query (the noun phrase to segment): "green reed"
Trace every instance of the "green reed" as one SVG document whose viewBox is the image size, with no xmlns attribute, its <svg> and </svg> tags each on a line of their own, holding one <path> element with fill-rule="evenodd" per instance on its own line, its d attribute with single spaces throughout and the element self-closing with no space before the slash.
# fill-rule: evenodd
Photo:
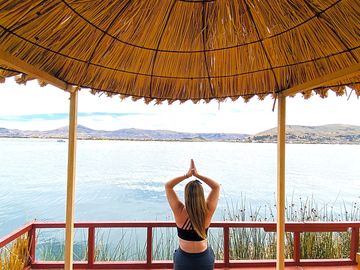
<svg viewBox="0 0 360 270">
<path fill-rule="evenodd" d="M 300 198 L 296 202 L 292 196 L 291 200 L 286 202 L 286 220 L 294 222 L 319 221 L 360 221 L 360 208 L 358 203 L 354 202 L 348 210 L 344 202 L 338 208 L 326 202 L 320 206 L 312 197 L 304 199 Z M 276 257 L 276 233 L 266 232 L 264 230 L 255 228 L 235 228 L 231 230 L 230 239 L 230 259 L 270 259 Z M 351 232 L 322 232 L 320 233 L 301 233 L 300 241 L 301 249 L 301 258 L 305 259 L 310 258 L 318 259 L 325 258 L 345 258 L 350 256 L 350 238 Z M 228 202 L 223 215 L 224 220 L 235 221 L 275 221 L 276 217 L 274 213 L 276 205 L 264 205 L 253 209 L 250 204 L 246 203 L 246 199 L 241 199 L 239 203 Z M 293 251 L 294 237 L 292 233 L 286 233 L 285 238 L 285 254 L 286 258 L 293 258 Z"/>
<path fill-rule="evenodd" d="M 96 235 L 96 248 L 95 255 L 97 261 L 120 261 L 137 260 L 142 261 L 146 260 L 146 233 L 144 229 L 129 229 L 98 229 Z M 315 221 L 360 221 L 360 209 L 359 204 L 355 202 L 348 209 L 344 203 L 337 205 L 326 203 L 320 204 L 315 201 L 313 197 L 305 198 L 299 198 L 295 201 L 293 197 L 286 201 L 286 220 L 294 222 Z M 254 259 L 276 259 L 276 232 L 266 232 L 260 228 L 230 228 L 230 259 Z M 324 232 L 320 233 L 301 233 L 301 257 L 318 259 L 323 258 L 342 258 L 349 257 L 350 251 L 350 238 L 351 232 Z M 276 205 L 269 204 L 254 207 L 243 197 L 237 202 L 228 201 L 223 212 L 223 221 L 276 221 Z M 153 232 L 153 260 L 172 260 L 173 254 L 178 245 L 175 228 L 155 228 Z M 41 260 L 63 260 L 63 243 L 59 246 L 60 240 L 48 242 L 42 246 Z M 210 228 L 208 240 L 219 260 L 224 258 L 223 239 L 223 229 Z M 84 241 L 75 242 L 74 259 L 81 260 L 87 260 L 87 248 L 86 237 Z M 286 258 L 293 258 L 293 252 L 294 237 L 292 233 L 286 233 L 285 238 L 286 247 L 285 254 Z"/>
</svg>

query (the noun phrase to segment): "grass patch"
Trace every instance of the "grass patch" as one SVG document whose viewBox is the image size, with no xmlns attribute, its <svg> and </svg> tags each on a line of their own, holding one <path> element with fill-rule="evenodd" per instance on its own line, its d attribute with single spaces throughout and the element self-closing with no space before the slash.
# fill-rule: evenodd
<svg viewBox="0 0 360 270">
<path fill-rule="evenodd" d="M 23 270 L 28 264 L 30 256 L 29 251 L 29 239 L 26 233 L 20 237 L 13 241 L 11 243 L 0 249 L 0 270 Z"/>
</svg>

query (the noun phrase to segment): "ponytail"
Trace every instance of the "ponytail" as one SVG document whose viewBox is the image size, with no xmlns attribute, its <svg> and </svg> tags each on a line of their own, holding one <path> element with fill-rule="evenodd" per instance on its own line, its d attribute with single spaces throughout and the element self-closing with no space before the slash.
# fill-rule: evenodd
<svg viewBox="0 0 360 270">
<path fill-rule="evenodd" d="M 207 206 L 205 200 L 204 191 L 200 181 L 195 180 L 188 183 L 185 188 L 185 204 L 187 212 L 194 230 L 202 239 L 207 239 L 207 236 L 205 224 L 205 219 L 208 211 Z"/>
</svg>

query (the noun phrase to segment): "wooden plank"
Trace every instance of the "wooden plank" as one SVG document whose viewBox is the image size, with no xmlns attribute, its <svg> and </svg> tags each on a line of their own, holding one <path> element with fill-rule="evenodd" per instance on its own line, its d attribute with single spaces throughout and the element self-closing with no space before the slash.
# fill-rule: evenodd
<svg viewBox="0 0 360 270">
<path fill-rule="evenodd" d="M 90 227 L 105 228 L 141 228 L 154 227 L 158 228 L 163 227 L 175 227 L 176 223 L 172 221 L 88 221 L 84 222 L 76 222 L 75 227 L 78 228 L 86 228 Z M 247 222 L 225 221 L 223 222 L 215 221 L 210 224 L 210 228 L 230 228 L 234 227 L 243 228 L 263 228 L 267 231 L 275 231 L 276 227 L 276 222 Z M 65 228 L 65 224 L 62 222 L 43 222 L 35 221 L 34 224 L 35 228 Z M 348 227 L 357 226 L 353 221 Z M 360 227 L 360 221 L 358 226 Z"/>
<path fill-rule="evenodd" d="M 350 258 L 355 264 L 356 262 L 356 256 L 358 251 L 359 243 L 359 228 L 354 228 L 354 226 L 351 230 L 351 240 L 350 247 L 351 245 L 350 254 Z"/>
<path fill-rule="evenodd" d="M 76 150 L 77 128 L 77 118 L 78 96 L 78 90 L 70 93 L 70 113 L 69 134 L 68 157 L 67 189 L 66 217 L 66 226 L 65 249 L 65 270 L 72 270 L 73 268 L 72 261 L 73 263 L 73 248 L 74 226 L 74 210 L 75 184 L 76 162 Z"/>
<path fill-rule="evenodd" d="M 333 84 L 347 77 L 350 77 L 355 76 L 360 74 L 360 63 L 356 63 L 349 67 L 344 69 L 339 70 L 335 72 L 319 77 L 315 79 L 282 91 L 281 94 L 285 96 L 290 96 L 300 92 L 304 92 L 310 90 L 312 90 L 319 87 Z"/>
<path fill-rule="evenodd" d="M 278 132 L 277 155 L 277 257 L 276 270 L 283 270 L 285 266 L 285 144 L 286 140 L 285 135 L 286 97 L 281 94 L 278 98 Z"/>
<path fill-rule="evenodd" d="M 88 227 L 88 267 L 90 268 L 94 265 L 95 259 L 95 229 L 94 227 L 90 227 L 89 229 Z"/>
<path fill-rule="evenodd" d="M 229 266 L 230 258 L 230 234 L 229 229 L 228 227 L 224 227 L 224 262 L 225 266 Z"/>
<path fill-rule="evenodd" d="M 29 263 L 30 265 L 34 262 L 36 261 L 36 242 L 37 238 L 36 233 L 36 229 L 34 228 L 32 228 L 28 234 L 29 234 L 29 249 L 30 247 L 29 256 L 30 256 Z"/>
<path fill-rule="evenodd" d="M 340 259 L 301 259 L 299 265 L 300 266 L 323 266 L 321 267 L 328 266 L 335 266 L 350 265 L 354 265 L 354 262 L 348 258 L 344 258 Z"/>
<path fill-rule="evenodd" d="M 4 247 L 6 245 L 14 240 L 15 240 L 22 235 L 29 232 L 33 227 L 33 223 L 31 222 L 27 224 L 26 224 L 13 232 L 0 239 L 0 248 Z"/>
<path fill-rule="evenodd" d="M 150 267 L 144 262 L 124 261 L 104 262 L 96 262 L 92 269 L 163 269 L 173 269 L 173 261 L 154 261 Z M 301 260 L 300 266 L 309 266 L 305 269 L 312 269 L 309 267 L 313 265 L 314 269 L 332 269 L 336 270 L 343 269 L 354 269 L 356 267 L 350 259 L 318 259 L 314 260 L 310 259 Z M 215 261 L 215 269 L 223 268 L 228 269 L 249 269 L 254 270 L 259 269 L 264 269 L 267 267 L 272 267 L 269 269 L 275 269 L 276 260 L 233 260 L 228 267 L 224 265 L 224 263 L 220 261 Z M 62 269 L 64 266 L 63 262 L 37 262 L 31 266 L 32 269 Z M 302 267 L 296 266 L 294 260 L 285 260 L 286 266 L 292 269 L 303 269 Z M 74 262 L 74 269 L 89 269 L 86 264 L 86 262 Z M 348 268 L 344 266 L 350 266 Z"/>
<path fill-rule="evenodd" d="M 267 267 L 266 266 L 262 267 L 257 267 L 255 268 L 250 266 L 250 267 L 243 266 L 227 268 L 227 267 L 220 266 L 215 268 L 215 269 L 222 270 L 272 270 L 276 269 L 273 266 Z M 289 266 L 284 269 L 289 270 L 320 270 L 318 269 L 327 270 L 339 270 L 339 266 L 328 266 L 324 267 L 314 266 L 315 267 L 310 266 L 305 268 L 292 266 Z M 170 266 L 165 268 L 163 267 L 156 267 L 158 268 L 153 267 L 149 269 L 150 268 L 140 268 L 138 269 L 151 270 L 155 270 L 174 269 Z M 356 270 L 355 266 L 343 265 L 342 265 L 340 269 L 343 270 Z M 82 267 L 79 265 L 77 269 L 80 270 L 89 270 L 88 268 Z M 135 268 L 133 268 L 123 268 L 123 270 L 131 270 Z M 95 269 L 101 270 L 105 270 L 105 268 L 97 268 Z M 32 270 L 27 268 L 26 268 L 23 270 Z M 48 269 L 40 268 L 43 270 L 50 270 Z"/>
<path fill-rule="evenodd" d="M 61 89 L 69 91 L 71 90 L 67 83 L 44 71 L 24 61 L 17 57 L 12 55 L 5 51 L 1 49 L 0 50 L 0 64 L 2 64 L 23 73 L 29 75 L 30 77 L 34 77 L 40 79 Z"/>
<path fill-rule="evenodd" d="M 317 232 L 346 231 L 350 228 L 360 228 L 360 221 L 342 222 L 316 222 L 310 221 L 308 222 L 286 222 L 285 227 L 287 232 Z M 84 222 L 75 222 L 75 228 L 88 228 L 92 227 L 99 228 L 145 228 L 150 227 L 154 228 L 169 227 L 174 227 L 177 225 L 172 221 L 88 221 Z M 276 222 L 249 222 L 227 221 L 213 221 L 210 225 L 211 228 L 262 228 L 266 231 L 271 232 L 276 232 Z M 65 228 L 65 222 L 49 222 L 35 221 L 32 223 L 34 228 Z"/>
<path fill-rule="evenodd" d="M 295 262 L 295 264 L 298 264 L 300 262 L 301 256 L 301 245 L 300 236 L 300 232 L 294 232 L 294 242 L 293 244 L 294 256 L 293 258 Z"/>
<path fill-rule="evenodd" d="M 149 268 L 152 263 L 152 235 L 153 237 L 152 227 L 148 227 L 147 230 L 147 244 L 146 261 L 147 265 Z"/>
</svg>

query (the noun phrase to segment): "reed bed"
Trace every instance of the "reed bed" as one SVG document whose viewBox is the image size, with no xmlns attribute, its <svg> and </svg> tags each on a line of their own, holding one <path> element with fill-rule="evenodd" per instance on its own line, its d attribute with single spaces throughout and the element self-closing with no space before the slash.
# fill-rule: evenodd
<svg viewBox="0 0 360 270">
<path fill-rule="evenodd" d="M 144 229 L 131 229 L 98 229 L 96 236 L 96 261 L 130 261 L 135 260 L 144 261 L 146 257 L 146 233 Z M 319 205 L 314 198 L 300 198 L 295 201 L 293 197 L 287 201 L 286 214 L 287 221 L 299 222 L 308 221 L 360 221 L 360 205 L 355 201 L 349 208 L 344 203 L 333 205 L 326 203 Z M 262 229 L 254 228 L 231 228 L 230 233 L 230 259 L 237 260 L 248 259 L 246 260 L 272 259 L 276 258 L 276 232 L 266 232 Z M 301 257 L 317 259 L 328 258 L 345 258 L 350 256 L 350 232 L 324 232 L 320 233 L 302 233 L 300 238 L 301 244 Z M 223 212 L 223 221 L 276 221 L 275 205 L 263 205 L 255 208 L 243 197 L 239 202 L 228 202 Z M 172 260 L 173 254 L 178 245 L 175 228 L 156 228 L 153 232 L 153 260 Z M 54 240 L 42 245 L 41 260 L 63 260 L 63 241 L 59 249 L 61 240 Z M 212 227 L 209 231 L 209 242 L 215 253 L 216 258 L 220 260 L 224 258 L 223 239 L 223 230 Z M 86 238 L 75 243 L 74 259 L 81 260 L 86 260 L 87 247 Z M 286 233 L 286 247 L 285 254 L 286 258 L 292 258 L 294 238 L 292 233 Z"/>
<path fill-rule="evenodd" d="M 293 222 L 316 221 L 356 221 L 360 220 L 360 205 L 355 201 L 348 209 L 345 203 L 338 205 L 331 205 L 325 202 L 321 207 L 313 197 L 304 199 L 300 198 L 295 203 L 294 198 L 287 202 L 286 213 L 286 220 Z M 236 229 L 235 228 L 230 231 L 230 259 L 274 259 L 276 256 L 276 233 L 265 232 L 261 229 L 252 228 Z M 319 233 L 302 233 L 300 238 L 301 246 L 301 258 L 307 259 L 344 258 L 349 257 L 350 253 L 350 232 L 323 232 Z M 253 209 L 250 204 L 246 204 L 246 199 L 242 199 L 239 203 L 228 203 L 223 216 L 224 220 L 235 221 L 276 221 L 275 210 L 275 205 L 265 205 Z M 285 238 L 285 254 L 286 258 L 293 258 L 293 249 L 294 237 L 292 233 L 286 233 Z"/>
<path fill-rule="evenodd" d="M 23 270 L 28 263 L 30 257 L 29 248 L 29 237 L 25 234 L 17 239 L 6 246 L 0 249 L 0 270 Z"/>
</svg>

